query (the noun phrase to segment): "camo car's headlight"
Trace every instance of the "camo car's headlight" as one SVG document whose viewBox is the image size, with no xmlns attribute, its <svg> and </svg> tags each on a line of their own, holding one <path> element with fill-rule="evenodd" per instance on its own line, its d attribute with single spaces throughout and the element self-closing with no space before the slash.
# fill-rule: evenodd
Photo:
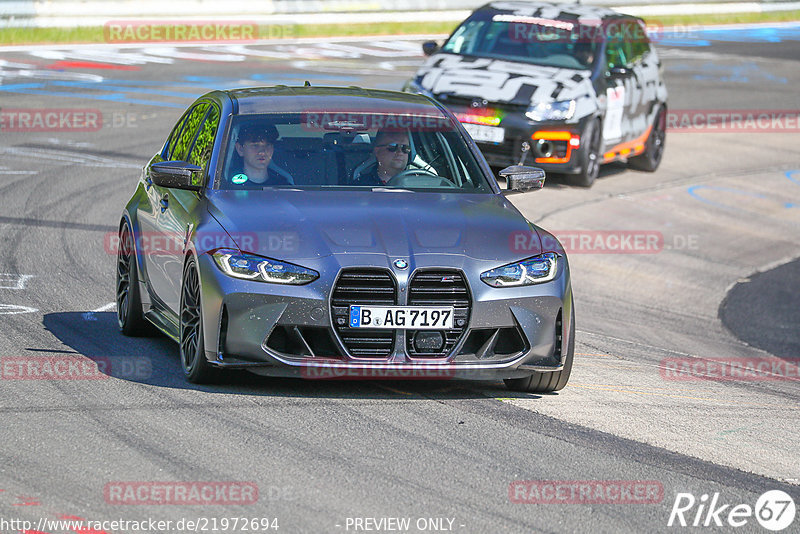
<svg viewBox="0 0 800 534">
<path fill-rule="evenodd" d="M 565 101 L 541 102 L 528 108 L 526 112 L 527 117 L 534 121 L 561 120 L 568 120 L 574 115 L 575 109 L 575 100 L 563 100 Z"/>
<path fill-rule="evenodd" d="M 219 249 L 211 254 L 220 270 L 231 277 L 242 279 L 273 283 L 293 285 L 301 285 L 309 283 L 319 278 L 319 272 L 289 263 L 266 258 L 230 249 Z"/>
<path fill-rule="evenodd" d="M 507 287 L 531 285 L 551 281 L 556 276 L 558 255 L 552 252 L 548 252 L 522 261 L 513 263 L 484 272 L 480 277 L 482 281 L 493 287 Z"/>
</svg>

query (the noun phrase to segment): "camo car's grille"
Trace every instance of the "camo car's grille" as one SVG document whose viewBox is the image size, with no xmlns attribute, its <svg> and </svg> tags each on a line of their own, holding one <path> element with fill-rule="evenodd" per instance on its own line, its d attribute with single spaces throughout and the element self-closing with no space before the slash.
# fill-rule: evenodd
<svg viewBox="0 0 800 534">
<path fill-rule="evenodd" d="M 470 293 L 463 274 L 459 271 L 441 270 L 434 271 L 422 271 L 415 274 L 409 283 L 408 306 L 452 306 L 454 310 L 454 329 L 438 331 L 441 338 L 441 343 L 435 343 L 428 339 L 424 343 L 416 336 L 431 336 L 437 334 L 428 330 L 410 330 L 406 332 L 406 349 L 410 357 L 434 358 L 446 356 L 453 349 L 464 333 L 469 323 L 470 307 Z"/>
<path fill-rule="evenodd" d="M 395 334 L 394 330 L 389 330 L 349 327 L 349 305 L 397 305 L 397 291 L 395 280 L 388 271 L 375 269 L 344 270 L 337 281 L 332 294 L 331 304 L 334 327 L 348 352 L 354 357 L 369 358 L 386 358 L 392 353 Z"/>
<path fill-rule="evenodd" d="M 484 105 L 477 107 L 473 105 L 477 102 L 481 102 L 481 99 L 469 97 L 461 97 L 457 96 L 441 94 L 436 98 L 446 106 L 454 111 L 458 111 L 465 110 L 469 111 L 492 110 L 500 110 L 508 112 L 514 112 L 519 113 L 524 112 L 529 105 L 515 104 L 504 102 L 493 102 L 489 101 Z"/>
<path fill-rule="evenodd" d="M 521 156 L 522 139 L 519 137 L 514 138 L 507 138 L 503 144 L 476 143 L 487 161 L 490 165 L 495 166 L 502 167 L 518 163 Z M 532 164 L 533 160 L 533 156 L 529 153 L 524 164 Z"/>
</svg>

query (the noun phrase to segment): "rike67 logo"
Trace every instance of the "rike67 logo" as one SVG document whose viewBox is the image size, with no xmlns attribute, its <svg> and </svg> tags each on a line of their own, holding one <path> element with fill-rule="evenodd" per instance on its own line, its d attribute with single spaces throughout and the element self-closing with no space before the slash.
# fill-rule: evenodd
<svg viewBox="0 0 800 534">
<path fill-rule="evenodd" d="M 754 516 L 762 528 L 776 532 L 784 530 L 794 523 L 796 512 L 795 502 L 790 495 L 780 490 L 770 490 L 759 496 L 754 507 L 745 503 L 733 505 L 722 501 L 718 492 L 710 496 L 704 493 L 698 500 L 692 493 L 677 493 L 669 518 L 667 526 L 698 527 L 741 527 L 749 524 Z"/>
</svg>

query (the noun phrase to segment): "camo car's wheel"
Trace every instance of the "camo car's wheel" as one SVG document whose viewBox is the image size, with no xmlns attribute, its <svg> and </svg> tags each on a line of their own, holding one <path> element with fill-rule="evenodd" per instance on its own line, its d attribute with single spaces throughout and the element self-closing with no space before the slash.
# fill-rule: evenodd
<svg viewBox="0 0 800 534">
<path fill-rule="evenodd" d="M 629 159 L 628 166 L 634 169 L 650 172 L 655 172 L 659 166 L 664 152 L 666 133 L 666 108 L 661 106 L 655 117 L 653 126 L 647 140 L 644 153 Z"/>
<path fill-rule="evenodd" d="M 601 130 L 599 121 L 595 120 L 588 124 L 581 138 L 581 149 L 582 153 L 581 158 L 581 172 L 577 174 L 568 176 L 568 181 L 570 184 L 582 187 L 591 187 L 595 181 L 599 174 L 600 160 Z"/>
<path fill-rule="evenodd" d="M 180 357 L 185 378 L 192 383 L 200 384 L 212 381 L 216 375 L 215 370 L 206 359 L 203 336 L 203 325 L 201 305 L 201 295 L 199 277 L 195 260 L 192 258 L 187 261 L 184 271 L 180 303 L 180 327 L 179 331 Z"/>
<path fill-rule="evenodd" d="M 116 283 L 116 304 L 118 324 L 123 335 L 130 336 L 140 336 L 149 332 L 149 326 L 143 315 L 139 287 L 133 236 L 127 221 L 122 226 L 120 232 L 119 246 L 117 256 Z"/>
</svg>

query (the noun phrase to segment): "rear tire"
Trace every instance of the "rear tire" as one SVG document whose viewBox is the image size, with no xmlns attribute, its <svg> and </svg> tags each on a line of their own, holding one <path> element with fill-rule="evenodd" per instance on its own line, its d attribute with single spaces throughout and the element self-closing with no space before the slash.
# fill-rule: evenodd
<svg viewBox="0 0 800 534">
<path fill-rule="evenodd" d="M 181 291 L 180 310 L 179 350 L 181 362 L 185 377 L 190 383 L 201 384 L 212 382 L 217 376 L 217 369 L 213 368 L 206 358 L 204 344 L 204 335 L 199 277 L 194 258 L 190 258 L 185 266 Z"/>
<path fill-rule="evenodd" d="M 564 365 L 562 371 L 552 372 L 536 372 L 529 376 L 521 378 L 509 379 L 505 379 L 504 381 L 508 389 L 516 391 L 535 393 L 549 393 L 561 390 L 566 386 L 570 376 L 574 355 L 575 324 L 574 309 L 571 313 L 571 324 L 569 332 L 569 342 L 563 357 Z"/>
<path fill-rule="evenodd" d="M 126 220 L 120 229 L 117 259 L 116 284 L 116 302 L 118 325 L 123 335 L 134 337 L 146 335 L 151 332 L 150 325 L 143 316 L 141 300 L 139 291 L 138 272 L 133 235 Z"/>
<path fill-rule="evenodd" d="M 629 159 L 627 164 L 631 168 L 647 172 L 655 172 L 659 166 L 662 158 L 665 145 L 666 129 L 666 106 L 661 106 L 655 116 L 653 126 L 647 140 L 644 153 Z"/>
<path fill-rule="evenodd" d="M 583 187 L 591 187 L 599 175 L 600 161 L 601 130 L 599 121 L 593 120 L 584 131 L 581 137 L 581 147 L 583 148 L 582 163 L 582 171 L 578 174 L 572 175 L 568 175 L 567 180 L 571 185 Z"/>
</svg>

